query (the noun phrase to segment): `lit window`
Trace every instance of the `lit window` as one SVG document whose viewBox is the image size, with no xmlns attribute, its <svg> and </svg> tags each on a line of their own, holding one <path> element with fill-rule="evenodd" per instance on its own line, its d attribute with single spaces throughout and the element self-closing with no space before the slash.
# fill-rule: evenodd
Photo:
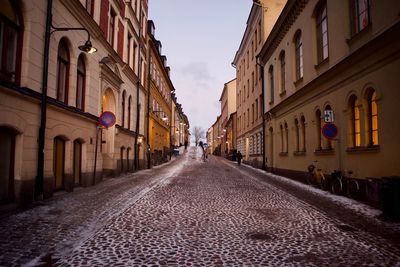
<svg viewBox="0 0 400 267">
<path fill-rule="evenodd" d="M 317 110 L 315 114 L 316 127 L 317 139 L 317 145 L 316 149 L 317 151 L 322 149 L 322 132 L 321 134 L 322 128 L 322 124 L 321 111 L 319 110 Z"/>
<path fill-rule="evenodd" d="M 378 111 L 376 101 L 376 93 L 374 90 L 369 96 L 368 101 L 369 108 L 368 106 L 369 114 L 368 115 L 370 132 L 369 134 L 370 138 L 369 142 L 371 146 L 377 145 L 379 144 L 378 139 Z"/>
<path fill-rule="evenodd" d="M 357 97 L 353 96 L 351 101 L 352 117 L 352 135 L 353 147 L 359 147 L 361 144 L 361 133 L 360 114 Z"/>
<path fill-rule="evenodd" d="M 131 127 L 131 112 L 132 98 L 133 97 L 129 96 L 128 105 L 128 127 L 126 128 L 130 129 Z"/>
</svg>

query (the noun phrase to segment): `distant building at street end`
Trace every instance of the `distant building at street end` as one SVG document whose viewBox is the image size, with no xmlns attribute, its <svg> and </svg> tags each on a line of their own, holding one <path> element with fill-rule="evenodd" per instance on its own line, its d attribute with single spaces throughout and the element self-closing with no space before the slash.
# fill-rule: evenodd
<svg viewBox="0 0 400 267">
<path fill-rule="evenodd" d="M 221 139 L 221 156 L 226 156 L 229 152 L 232 147 L 232 140 L 228 140 L 227 125 L 230 115 L 236 111 L 236 79 L 234 79 L 224 84 L 224 87 L 222 91 L 221 96 L 219 100 L 221 104 L 221 119 L 220 117 L 221 123 L 222 132 Z"/>
</svg>

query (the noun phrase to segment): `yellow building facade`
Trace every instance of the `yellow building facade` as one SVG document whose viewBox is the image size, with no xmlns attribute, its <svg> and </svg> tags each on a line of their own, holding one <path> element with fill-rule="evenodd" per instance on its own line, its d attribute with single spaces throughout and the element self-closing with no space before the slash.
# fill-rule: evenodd
<svg viewBox="0 0 400 267">
<path fill-rule="evenodd" d="M 288 1 L 262 49 L 259 56 L 264 68 L 265 102 L 265 147 L 267 154 L 267 166 L 274 172 L 301 179 L 306 175 L 308 165 L 316 161 L 325 174 L 329 174 L 334 170 L 341 170 L 344 174 L 363 179 L 400 175 L 399 153 L 400 143 L 396 137 L 400 135 L 400 129 L 397 117 L 397 103 L 400 98 L 400 75 L 400 20 L 398 13 L 400 2 L 392 0 L 378 1 L 339 1 L 331 0 L 321 1 L 313 0 Z M 327 122 L 337 125 L 338 133 L 332 140 L 325 138 L 322 130 Z"/>
</svg>

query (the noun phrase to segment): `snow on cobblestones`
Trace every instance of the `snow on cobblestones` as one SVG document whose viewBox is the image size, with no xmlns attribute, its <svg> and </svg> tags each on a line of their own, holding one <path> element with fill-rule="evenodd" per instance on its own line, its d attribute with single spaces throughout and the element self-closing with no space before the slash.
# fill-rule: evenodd
<svg viewBox="0 0 400 267">
<path fill-rule="evenodd" d="M 205 162 L 201 161 L 201 149 L 191 147 L 189 151 L 166 165 L 116 179 L 109 179 L 94 187 L 81 189 L 71 194 L 64 194 L 46 205 L 0 220 L 0 236 L 3 242 L 0 246 L 0 266 L 38 266 L 46 252 L 50 254 L 53 266 L 330 266 L 400 266 L 400 250 L 379 236 L 356 229 L 328 215 L 252 174 L 244 168 L 230 163 L 212 156 Z M 313 189 L 307 192 L 326 197 Z M 275 175 L 273 179 L 284 179 Z"/>
</svg>

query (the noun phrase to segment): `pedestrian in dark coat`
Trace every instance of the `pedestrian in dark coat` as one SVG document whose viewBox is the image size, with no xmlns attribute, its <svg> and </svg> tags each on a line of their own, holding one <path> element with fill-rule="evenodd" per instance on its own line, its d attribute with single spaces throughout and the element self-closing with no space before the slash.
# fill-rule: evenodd
<svg viewBox="0 0 400 267">
<path fill-rule="evenodd" d="M 240 165 L 241 164 L 242 156 L 241 152 L 239 151 L 238 151 L 236 156 L 237 158 L 238 165 Z"/>
</svg>

